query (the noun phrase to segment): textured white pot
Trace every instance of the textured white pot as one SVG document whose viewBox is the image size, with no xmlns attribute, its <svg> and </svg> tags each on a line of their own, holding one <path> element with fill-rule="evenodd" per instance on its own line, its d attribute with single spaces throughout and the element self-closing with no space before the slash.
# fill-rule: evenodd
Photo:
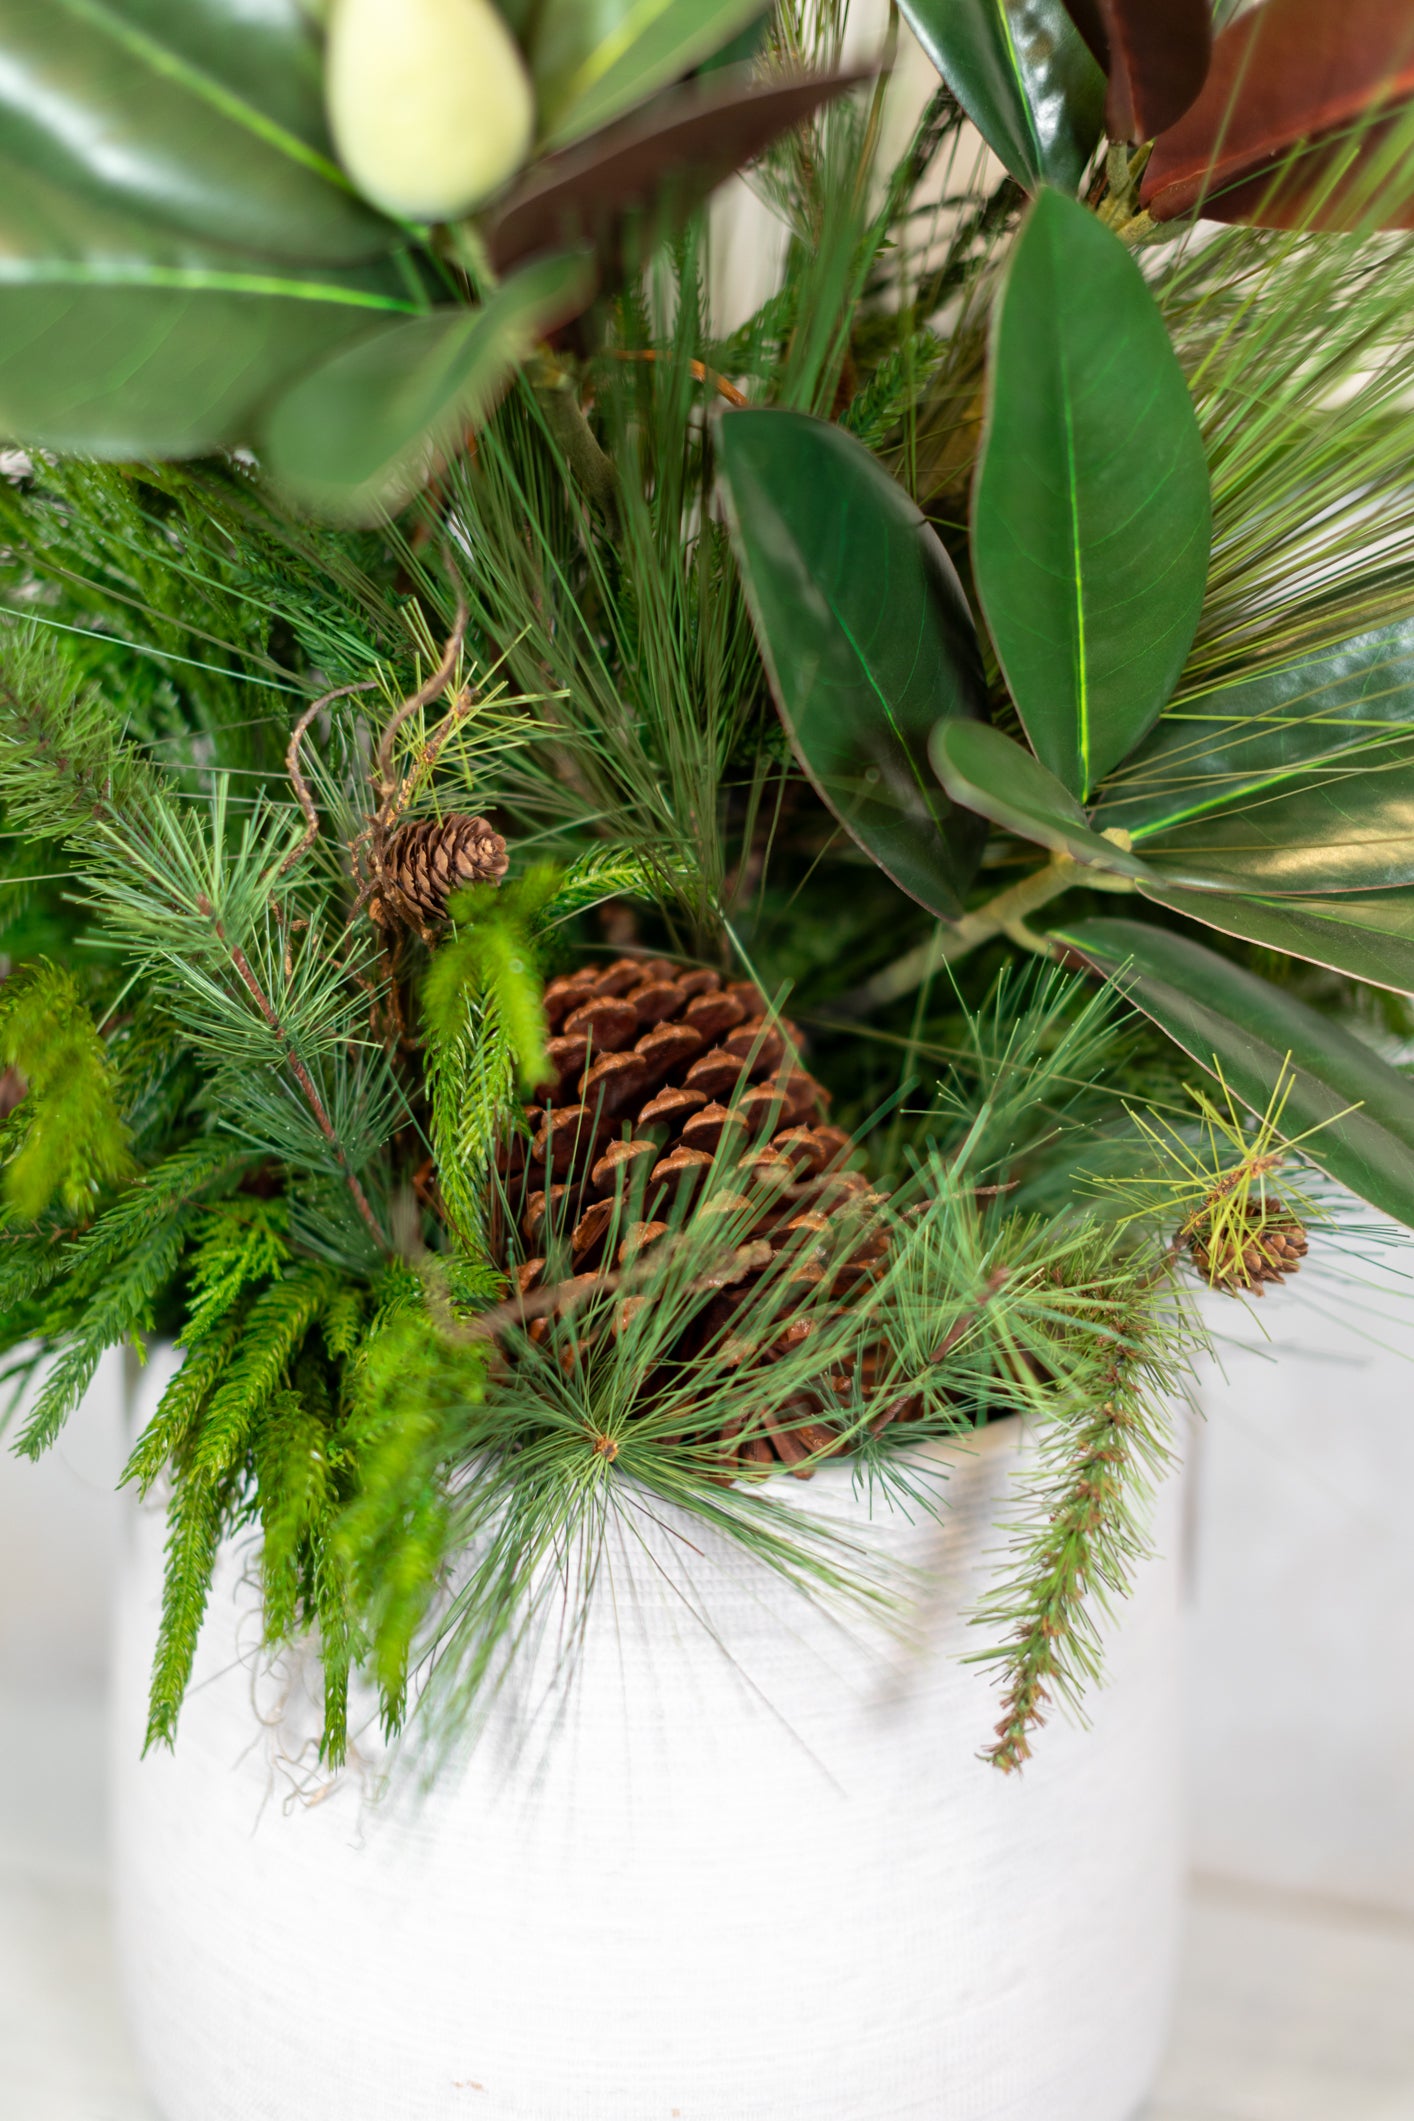
<svg viewBox="0 0 1414 2121">
<path fill-rule="evenodd" d="M 986 1576 L 1020 1441 L 1008 1423 L 951 1455 L 944 1521 L 889 1515 L 872 1533 L 933 1579 L 924 1648 L 906 1655 L 833 1624 L 735 1555 L 640 1520 L 597 1596 L 579 1680 L 558 1727 L 517 1745 L 508 1702 L 466 1765 L 421 1803 L 370 1799 L 380 1755 L 311 1804 L 320 1780 L 292 1760 L 303 1730 L 296 1707 L 255 1722 L 276 1696 L 256 1671 L 254 1599 L 235 1554 L 225 1557 L 176 1754 L 139 1760 L 146 1678 L 156 1619 L 163 1528 L 156 1513 L 137 1514 L 117 1625 L 116 1826 L 120 1944 L 133 2031 L 163 2121 L 933 2121 L 1132 2121 L 1163 2048 L 1179 1913 L 1177 1484 L 1159 1507 L 1158 1550 L 1110 1643 L 1110 1679 L 1087 1734 L 1057 1719 L 1023 1778 L 1002 1778 L 975 1757 L 996 1713 L 990 1684 L 957 1656 L 977 1643 L 959 1618 Z M 846 1468 L 831 1466 L 790 1500 L 873 1536 Z M 707 1615 L 714 1641 L 637 1541 L 640 1534 Z"/>
</svg>

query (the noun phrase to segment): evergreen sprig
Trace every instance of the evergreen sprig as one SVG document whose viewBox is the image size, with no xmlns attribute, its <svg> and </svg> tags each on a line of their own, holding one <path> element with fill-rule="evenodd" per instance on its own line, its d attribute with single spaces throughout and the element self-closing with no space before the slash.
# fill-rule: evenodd
<svg viewBox="0 0 1414 2121">
<path fill-rule="evenodd" d="M 5 1164 L 3 1188 L 12 1218 L 33 1224 L 52 1206 L 81 1221 L 91 1214 L 99 1194 L 136 1175 L 129 1132 L 120 1109 L 117 1073 L 70 971 L 40 959 L 0 987 L 0 1062 L 18 1072 L 26 1087 L 21 1106 L 21 1138 Z"/>
</svg>

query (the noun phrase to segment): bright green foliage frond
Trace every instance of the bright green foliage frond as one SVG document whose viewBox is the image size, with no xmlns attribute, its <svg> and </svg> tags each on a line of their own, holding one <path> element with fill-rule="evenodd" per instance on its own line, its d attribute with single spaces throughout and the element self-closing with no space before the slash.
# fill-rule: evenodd
<svg viewBox="0 0 1414 2121">
<path fill-rule="evenodd" d="M 263 1535 L 262 1566 L 267 1641 L 287 1639 L 297 1628 L 306 1541 L 327 1514 L 331 1493 L 328 1422 L 303 1393 L 286 1389 L 270 1398 L 253 1452 Z"/>
<path fill-rule="evenodd" d="M 320 1261 L 297 1264 L 284 1278 L 270 1282 L 250 1305 L 237 1351 L 212 1397 L 189 1451 L 190 1475 L 215 1487 L 240 1464 L 269 1400 L 280 1387 L 291 1360 L 337 1285 L 334 1270 Z"/>
<path fill-rule="evenodd" d="M 51 1444 L 87 1388 L 104 1350 L 151 1326 L 155 1304 L 175 1280 L 196 1218 L 201 1190 L 225 1177 L 235 1161 L 228 1148 L 199 1144 L 172 1157 L 127 1191 L 67 1252 L 64 1308 L 56 1333 L 57 1352 L 16 1446 L 24 1455 L 37 1456 Z"/>
<path fill-rule="evenodd" d="M 545 929 L 568 920 L 611 899 L 620 898 L 671 903 L 675 897 L 691 888 L 691 876 L 668 849 L 660 859 L 616 847 L 583 854 L 569 866 L 539 913 L 536 927 Z"/>
<path fill-rule="evenodd" d="M 455 1227 L 469 1244 L 483 1240 L 491 1205 L 494 1152 L 512 1119 L 518 1090 L 528 1095 L 547 1074 L 541 974 L 529 927 L 535 911 L 550 895 L 551 877 L 534 878 L 528 900 L 484 890 L 464 893 L 457 931 L 434 954 L 422 987 L 433 1142 L 444 1197 Z"/>
<path fill-rule="evenodd" d="M 129 1132 L 120 1110 L 118 1078 L 71 972 L 42 960 L 0 988 L 0 1061 L 18 1071 L 28 1085 L 21 1111 L 25 1131 L 4 1170 L 4 1194 L 12 1218 L 32 1223 L 55 1204 L 78 1220 L 88 1220 L 102 1192 L 134 1175 Z"/>
<path fill-rule="evenodd" d="M 410 1287 L 402 1286 L 383 1309 L 353 1373 L 351 1408 L 343 1442 L 356 1469 L 356 1486 L 338 1526 L 338 1544 L 370 1619 L 374 1668 L 383 1693 L 385 1721 L 391 1729 L 403 1720 L 413 1648 L 433 1601 L 448 1553 L 452 1518 L 445 1471 L 471 1410 L 486 1397 L 488 1348 L 484 1341 L 461 1342 L 444 1337 Z"/>
<path fill-rule="evenodd" d="M 237 1485 L 233 1477 L 218 1486 L 189 1481 L 174 1486 L 169 1505 L 162 1609 L 150 1691 L 149 1715 L 145 1749 L 174 1742 L 181 1704 L 190 1676 L 219 1547 Z"/>
<path fill-rule="evenodd" d="M 172 1467 L 185 1461 L 188 1444 L 238 1345 L 243 1327 L 243 1313 L 236 1311 L 225 1316 L 219 1325 L 188 1351 L 180 1368 L 167 1386 L 155 1412 L 134 1446 L 123 1475 L 123 1484 L 134 1484 L 143 1498 Z"/>
<path fill-rule="evenodd" d="M 190 1292 L 182 1343 L 193 1348 L 227 1317 L 233 1305 L 249 1288 L 281 1273 L 291 1260 L 288 1231 L 288 1208 L 283 1199 L 263 1200 L 244 1197 L 222 1203 L 205 1212 L 190 1264 Z"/>
</svg>

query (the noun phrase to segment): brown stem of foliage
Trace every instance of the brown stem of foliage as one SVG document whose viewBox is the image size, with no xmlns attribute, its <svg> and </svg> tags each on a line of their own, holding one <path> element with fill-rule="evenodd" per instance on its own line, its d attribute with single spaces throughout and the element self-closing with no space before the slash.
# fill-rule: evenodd
<svg viewBox="0 0 1414 2121">
<path fill-rule="evenodd" d="M 305 834 L 280 865 L 277 875 L 283 877 L 318 836 L 319 822 L 311 791 L 299 765 L 300 752 L 304 736 L 317 713 L 335 700 L 374 688 L 375 681 L 369 680 L 331 690 L 314 701 L 300 716 L 293 729 L 286 754 L 286 768 L 306 823 Z"/>
</svg>

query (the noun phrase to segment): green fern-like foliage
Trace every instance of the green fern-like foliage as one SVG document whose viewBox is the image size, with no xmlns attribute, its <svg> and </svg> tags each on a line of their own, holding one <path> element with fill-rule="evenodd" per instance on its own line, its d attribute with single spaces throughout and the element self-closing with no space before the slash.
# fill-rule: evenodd
<svg viewBox="0 0 1414 2121">
<path fill-rule="evenodd" d="M 723 386 L 843 423 L 896 464 L 930 465 L 928 422 L 976 399 L 966 333 L 935 337 L 941 305 L 979 303 L 992 246 L 1016 222 L 1015 190 L 969 198 L 943 254 L 921 236 L 913 193 L 958 145 L 957 107 L 938 99 L 882 189 L 866 181 L 879 115 L 866 94 L 776 148 L 757 174 L 787 227 L 786 285 L 733 333 L 715 326 L 701 219 L 622 280 L 584 354 L 547 348 L 425 498 L 396 523 L 352 534 L 281 514 L 249 466 L 123 467 L 41 461 L 0 481 L 0 973 L 0 1052 L 18 1099 L 1 1135 L 0 1344 L 28 1397 L 15 1444 L 34 1455 L 73 1417 L 105 1349 L 170 1336 L 183 1358 L 131 1453 L 127 1483 L 167 1508 L 167 1557 L 148 1742 L 173 1743 L 222 1549 L 248 1547 L 271 1651 L 312 1648 L 324 1661 L 324 1757 L 336 1766 L 370 1689 L 390 1732 L 420 1711 L 430 1742 L 465 1729 L 555 1598 L 571 1645 L 613 1524 L 660 1505 L 728 1538 L 811 1596 L 876 1612 L 899 1595 L 768 1486 L 724 1484 L 719 1432 L 733 1421 L 794 1427 L 820 1396 L 860 1478 L 907 1507 L 942 1507 L 914 1448 L 1016 1413 L 1039 1424 L 1044 1462 L 1013 1533 L 1013 1567 L 984 1614 L 1007 1702 L 998 1759 L 1015 1765 L 1049 1702 L 1095 1674 L 1094 1601 L 1121 1591 L 1143 1546 L 1143 1497 L 1167 1450 L 1163 1403 L 1188 1340 L 1160 1232 L 1107 1211 L 1094 1175 L 1148 1154 L 1122 1093 L 1168 1094 L 1149 1047 L 1069 972 L 1017 979 L 986 951 L 864 1023 L 844 1013 L 848 994 L 934 926 L 843 838 L 782 736 L 717 503 L 714 414 Z M 768 1281 L 758 1322 L 786 1351 L 746 1378 L 710 1310 L 751 1231 L 741 1214 L 676 1218 L 663 1246 L 565 1315 L 519 1309 L 498 1158 L 544 1076 L 544 977 L 590 954 L 684 954 L 791 1003 L 842 1121 L 889 1192 L 887 1269 L 848 1306 L 830 1300 L 834 1254 L 814 1279 Z M 422 926 L 383 919 L 379 868 L 402 826 L 487 816 L 511 850 L 507 878 L 462 892 Z M 887 307 L 884 292 L 915 248 L 927 248 L 934 288 Z M 916 1409 L 905 1427 L 850 1383 L 867 1351 L 879 1393 Z"/>
<path fill-rule="evenodd" d="M 70 971 L 39 960 L 0 988 L 0 1059 L 26 1083 L 20 1138 L 5 1164 L 3 1191 L 11 1216 L 20 1223 L 35 1223 L 51 1206 L 84 1220 L 97 1194 L 136 1174 L 129 1132 L 118 1103 L 116 1073 Z"/>
</svg>

